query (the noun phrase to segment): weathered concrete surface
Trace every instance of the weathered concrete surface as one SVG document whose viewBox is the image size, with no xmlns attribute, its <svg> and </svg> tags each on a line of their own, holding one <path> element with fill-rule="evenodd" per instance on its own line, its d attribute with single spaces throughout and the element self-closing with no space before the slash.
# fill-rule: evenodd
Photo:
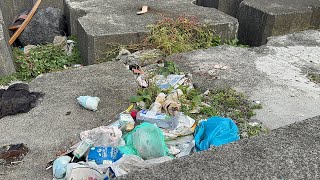
<svg viewBox="0 0 320 180">
<path fill-rule="evenodd" d="M 6 30 L 6 26 L 4 21 L 3 18 L 1 8 L 0 10 L 0 75 L 7 75 L 15 72 L 15 68 L 12 59 L 12 53 L 10 48 L 8 44 L 8 38 L 9 40 L 8 33 Z"/>
<path fill-rule="evenodd" d="M 207 7 L 212 7 L 217 9 L 225 13 L 234 17 L 236 17 L 237 16 L 238 10 L 240 3 L 244 0 L 197 0 L 196 3 L 197 5 Z"/>
<path fill-rule="evenodd" d="M 219 88 L 229 86 L 246 93 L 252 100 L 257 100 L 262 103 L 263 109 L 257 111 L 256 119 L 263 122 L 268 128 L 273 129 L 312 117 L 320 115 L 320 109 L 315 107 L 320 107 L 320 87 L 309 80 L 305 75 L 309 72 L 319 72 L 320 62 L 320 31 L 308 31 L 291 35 L 270 39 L 270 44 L 257 48 L 241 48 L 226 46 L 217 47 L 209 49 L 196 51 L 182 54 L 178 54 L 167 58 L 175 61 L 183 70 L 194 74 L 194 80 L 202 89 L 213 88 Z M 231 67 L 227 70 L 213 69 L 215 65 L 225 65 Z"/>
<path fill-rule="evenodd" d="M 320 123 L 320 117 L 316 117 L 308 120 L 272 131 L 268 134 L 248 139 L 241 140 L 232 144 L 225 145 L 216 149 L 197 153 L 189 157 L 178 159 L 152 167 L 146 170 L 133 172 L 127 176 L 119 179 L 130 179 L 134 180 L 139 179 L 147 180 L 152 179 L 179 179 L 183 180 L 188 179 L 244 179 L 294 179 L 298 180 L 303 179 L 320 179 L 319 167 L 320 165 L 320 140 L 319 142 L 320 133 L 319 129 Z"/>
<path fill-rule="evenodd" d="M 58 8 L 63 11 L 64 11 L 64 0 L 42 0 L 41 4 L 40 4 L 39 8 L 44 8 L 51 7 Z M 33 5 L 34 3 L 38 0 L 33 0 Z"/>
<path fill-rule="evenodd" d="M 31 9 L 32 7 L 32 0 L 1 0 L 0 3 L 0 8 L 4 14 L 3 13 L 4 19 L 5 24 L 6 22 L 7 27 L 11 24 L 14 18 L 15 17 L 20 13 L 28 9 Z"/>
<path fill-rule="evenodd" d="M 257 46 L 267 43 L 267 37 L 287 34 L 292 32 L 296 32 L 308 29 L 315 28 L 319 28 L 320 22 L 320 0 L 271 0 L 267 1 L 263 0 L 243 0 L 240 5 L 237 16 L 239 21 L 239 33 L 238 37 L 241 42 L 250 45 Z"/>
<path fill-rule="evenodd" d="M 113 121 L 116 114 L 126 109 L 129 105 L 128 98 L 135 93 L 136 84 L 132 75 L 123 64 L 112 62 L 92 66 L 84 67 L 80 69 L 69 70 L 44 75 L 35 79 L 30 84 L 31 91 L 40 91 L 46 93 L 39 105 L 26 114 L 21 114 L 6 117 L 0 120 L 0 144 L 19 143 L 26 143 L 30 149 L 30 153 L 24 158 L 24 162 L 12 168 L 6 168 L 0 165 L 0 179 L 28 179 L 37 180 L 52 179 L 52 170 L 45 171 L 46 163 L 54 157 L 56 153 L 70 146 L 71 143 L 79 140 L 78 136 L 81 131 L 108 124 Z M 98 107 L 98 111 L 94 112 L 87 110 L 79 106 L 76 98 L 81 95 L 99 96 L 101 100 Z M 72 115 L 65 115 L 70 111 Z"/>
<path fill-rule="evenodd" d="M 149 31 L 145 26 L 156 23 L 163 15 L 167 17 L 189 16 L 195 16 L 200 23 L 205 23 L 212 27 L 218 35 L 221 35 L 223 39 L 232 39 L 236 37 L 238 27 L 238 23 L 236 19 L 225 14 L 215 9 L 202 7 L 194 5 L 191 0 L 175 0 L 157 1 L 145 0 L 141 1 L 131 0 L 106 0 L 66 0 L 65 10 L 71 33 L 77 35 L 80 45 L 80 51 L 89 64 L 93 63 L 94 61 L 103 57 L 103 53 L 110 49 L 110 44 L 128 44 L 141 42 Z M 147 5 L 151 8 L 149 12 L 140 16 L 136 15 L 136 13 L 143 5 Z"/>
</svg>

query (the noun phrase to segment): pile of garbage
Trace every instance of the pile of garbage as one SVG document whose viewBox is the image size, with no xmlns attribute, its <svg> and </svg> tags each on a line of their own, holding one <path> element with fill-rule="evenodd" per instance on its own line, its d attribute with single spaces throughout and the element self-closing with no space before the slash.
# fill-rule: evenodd
<svg viewBox="0 0 320 180">
<path fill-rule="evenodd" d="M 189 75 L 179 75 L 171 74 L 167 76 L 161 75 L 154 76 L 153 80 L 147 79 L 137 79 L 142 88 L 147 88 L 152 81 L 159 89 L 166 90 L 167 94 L 162 91 L 158 93 L 153 103 L 147 108 L 141 104 L 144 102 L 137 100 L 137 103 L 133 104 L 126 110 L 118 114 L 115 118 L 115 122 L 109 125 L 97 127 L 93 129 L 84 131 L 80 133 L 80 142 L 71 148 L 68 152 L 51 162 L 51 166 L 53 170 L 53 178 L 58 179 L 110 179 L 121 176 L 136 170 L 190 155 L 195 152 L 209 149 L 214 146 L 218 146 L 239 140 L 239 130 L 234 121 L 228 118 L 220 117 L 216 116 L 198 121 L 192 118 L 181 111 L 181 105 L 179 99 L 183 94 L 183 90 L 179 89 L 180 85 L 188 86 L 194 88 Z M 85 96 L 81 96 L 77 98 L 80 105 L 89 110 L 96 111 L 100 100 L 98 97 Z M 139 76 L 143 75 L 140 68 L 131 65 L 129 68 Z M 150 97 L 143 97 L 150 100 Z"/>
</svg>

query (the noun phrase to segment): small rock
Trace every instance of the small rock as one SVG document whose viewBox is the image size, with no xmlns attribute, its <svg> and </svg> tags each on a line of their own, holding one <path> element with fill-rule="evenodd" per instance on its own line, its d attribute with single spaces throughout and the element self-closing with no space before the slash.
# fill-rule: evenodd
<svg viewBox="0 0 320 180">
<path fill-rule="evenodd" d="M 64 48 L 65 52 L 68 52 L 67 37 L 65 36 L 55 36 L 54 41 L 53 39 L 53 44 L 54 46 L 58 46 L 63 47 L 63 50 Z"/>
<path fill-rule="evenodd" d="M 128 56 L 131 55 L 130 51 L 129 51 L 126 49 L 121 49 L 119 52 L 118 56 L 115 58 L 117 60 L 124 64 L 128 64 Z"/>
<path fill-rule="evenodd" d="M 54 45 L 57 46 L 66 46 L 67 44 L 67 37 L 63 36 L 55 36 L 53 42 Z"/>
<path fill-rule="evenodd" d="M 228 66 L 224 66 L 220 69 L 225 70 L 230 68 Z"/>
<path fill-rule="evenodd" d="M 214 69 L 221 69 L 223 67 L 220 65 L 214 65 Z"/>
<path fill-rule="evenodd" d="M 54 39 L 55 36 L 64 35 L 66 31 L 66 25 L 63 13 L 60 9 L 56 8 L 49 7 L 45 9 L 39 9 L 35 14 L 28 25 L 24 30 L 19 37 L 20 42 L 24 45 L 31 44 L 43 44 L 52 43 Z"/>
<path fill-rule="evenodd" d="M 36 46 L 34 45 L 28 45 L 24 47 L 24 54 L 29 54 L 30 50 L 34 48 L 36 48 Z"/>
<path fill-rule="evenodd" d="M 210 70 L 207 72 L 207 73 L 212 76 L 216 75 L 216 70 L 214 69 Z"/>
<path fill-rule="evenodd" d="M 142 67 L 147 65 L 154 64 L 155 64 L 162 60 L 163 56 L 163 55 L 159 49 L 153 49 L 149 50 L 143 50 L 135 52 L 130 55 L 128 55 L 128 60 L 130 64 L 137 64 Z"/>
<path fill-rule="evenodd" d="M 243 132 L 242 134 L 241 132 L 241 137 L 243 138 L 247 138 L 248 137 L 248 133 L 247 132 Z"/>
</svg>

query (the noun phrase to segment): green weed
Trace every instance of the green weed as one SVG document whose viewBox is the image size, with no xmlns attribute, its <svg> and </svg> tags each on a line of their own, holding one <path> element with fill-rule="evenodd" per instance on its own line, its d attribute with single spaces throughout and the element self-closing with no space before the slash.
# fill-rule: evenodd
<svg viewBox="0 0 320 180">
<path fill-rule="evenodd" d="M 320 84 L 320 74 L 318 73 L 308 73 L 307 77 L 311 80 L 309 81 L 313 81 L 312 82 Z"/>
<path fill-rule="evenodd" d="M 180 72 L 178 68 L 176 66 L 172 61 L 165 61 L 164 63 L 164 67 L 160 68 L 159 67 L 158 73 L 162 75 L 167 76 L 171 74 L 179 74 Z"/>
<path fill-rule="evenodd" d="M 78 48 L 74 46 L 72 54 L 68 56 L 63 48 L 59 46 L 55 46 L 52 44 L 48 44 L 46 45 L 40 45 L 30 50 L 29 54 L 25 54 L 21 49 L 17 48 L 13 48 L 14 61 L 16 68 L 16 73 L 12 75 L 8 76 L 0 77 L 0 84 L 5 85 L 14 80 L 29 81 L 41 74 L 50 72 L 62 70 L 67 66 L 74 64 L 81 64 L 82 60 Z"/>
<path fill-rule="evenodd" d="M 151 31 L 149 35 L 146 40 L 149 43 L 153 44 L 155 48 L 161 49 L 166 55 L 170 55 L 176 53 L 189 51 L 202 48 L 208 48 L 214 46 L 220 45 L 221 41 L 219 36 L 215 35 L 214 31 L 209 28 L 210 27 L 199 25 L 194 18 L 180 17 L 176 19 L 168 18 L 164 18 L 156 24 L 149 26 Z"/>
</svg>

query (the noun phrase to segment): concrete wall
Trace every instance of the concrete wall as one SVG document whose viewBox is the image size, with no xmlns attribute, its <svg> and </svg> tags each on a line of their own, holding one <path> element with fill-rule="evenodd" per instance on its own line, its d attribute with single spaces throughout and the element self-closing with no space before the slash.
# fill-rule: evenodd
<svg viewBox="0 0 320 180">
<path fill-rule="evenodd" d="M 218 9 L 223 12 L 234 17 L 236 17 L 238 12 L 238 10 L 240 3 L 244 0 L 196 0 L 196 4 L 200 6 L 209 7 L 215 8 Z"/>
<path fill-rule="evenodd" d="M 0 8 L 0 75 L 6 75 L 11 74 L 15 72 L 15 69 L 12 56 L 12 52 L 8 44 L 9 36 L 7 29 L 7 27 L 3 19 L 2 13 Z"/>
</svg>

